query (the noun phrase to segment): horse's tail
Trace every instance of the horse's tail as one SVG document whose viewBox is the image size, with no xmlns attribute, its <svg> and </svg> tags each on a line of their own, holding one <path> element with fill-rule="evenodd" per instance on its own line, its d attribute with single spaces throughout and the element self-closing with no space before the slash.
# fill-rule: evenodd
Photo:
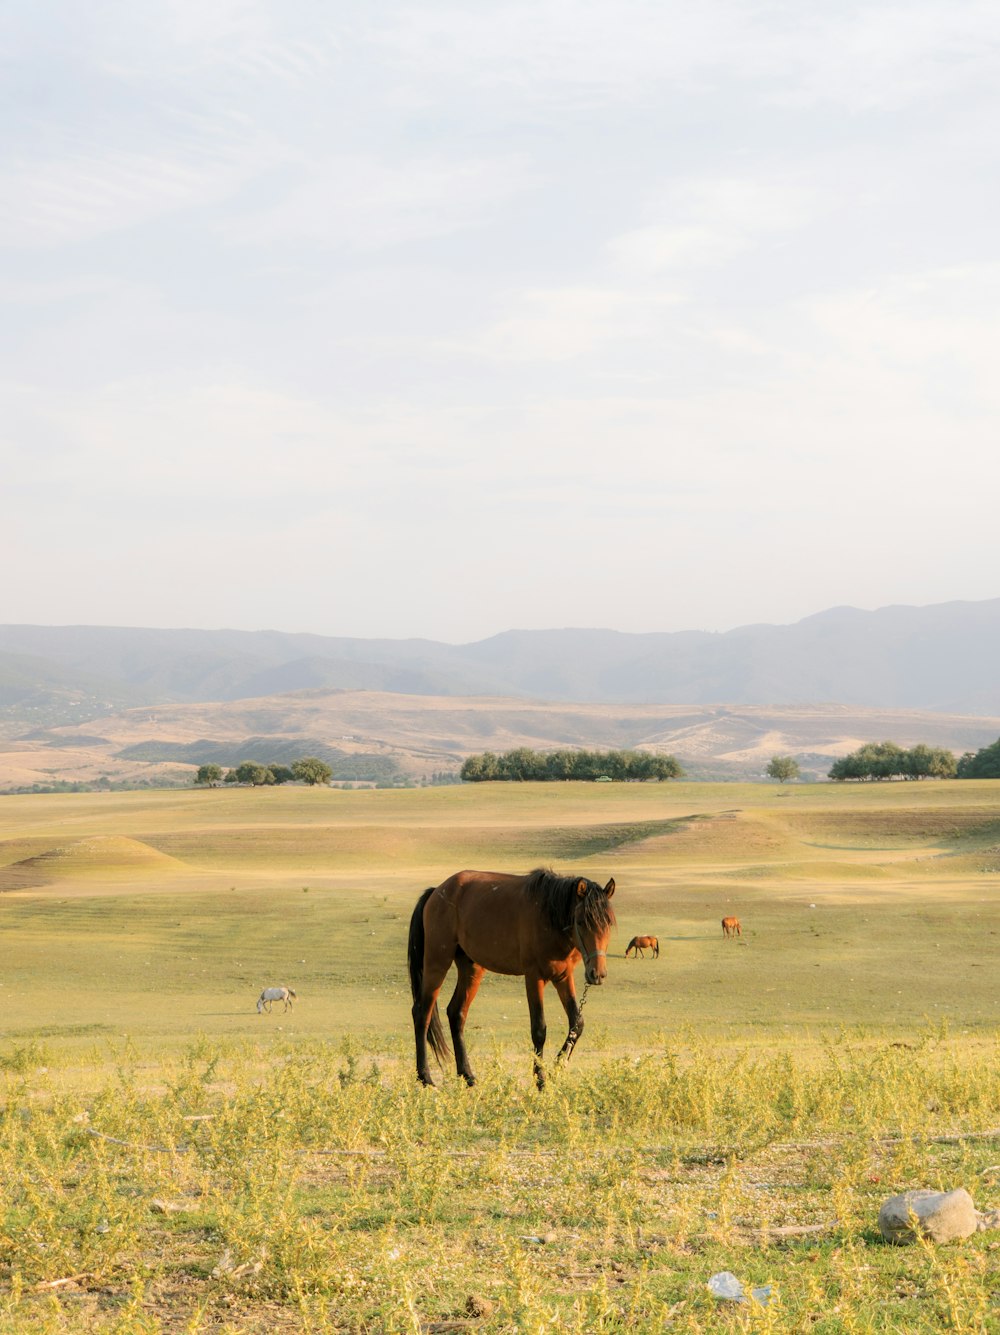
<svg viewBox="0 0 1000 1335">
<path fill-rule="evenodd" d="M 408 940 L 408 964 L 412 996 L 415 1005 L 420 1002 L 423 988 L 423 967 L 425 940 L 423 917 L 424 906 L 436 887 L 430 887 L 421 895 L 412 914 Z M 451 1053 L 446 1041 L 437 1003 L 435 1000 L 427 1032 L 428 1043 L 440 1063 Z"/>
</svg>

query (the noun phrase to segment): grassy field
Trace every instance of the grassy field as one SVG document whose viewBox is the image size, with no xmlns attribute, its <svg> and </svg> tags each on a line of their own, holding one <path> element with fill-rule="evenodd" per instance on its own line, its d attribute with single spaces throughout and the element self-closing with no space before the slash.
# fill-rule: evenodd
<svg viewBox="0 0 1000 1335">
<path fill-rule="evenodd" d="M 954 1249 L 886 1249 L 873 1221 L 884 1196 L 913 1186 L 966 1185 L 981 1208 L 999 1203 L 1000 1105 L 996 991 L 1000 971 L 1000 783 L 915 785 L 493 785 L 398 791 L 225 790 L 17 797 L 0 801 L 2 1171 L 6 1214 L 0 1244 L 0 1330 L 675 1330 L 1000 1331 L 1000 1234 L 984 1233 Z M 522 982 L 488 977 L 469 1019 L 470 1052 L 482 1081 L 470 1092 L 445 1071 L 437 1094 L 414 1088 L 404 936 L 418 892 L 461 867 L 525 870 L 540 863 L 617 883 L 618 926 L 606 987 L 587 996 L 587 1030 L 572 1063 L 541 1096 L 533 1088 Z M 721 1269 L 775 1289 L 772 1304 L 718 1306 L 704 1284 Z M 295 1010 L 258 1016 L 256 995 L 274 982 L 297 989 Z M 621 958 L 631 935 L 659 935 L 660 960 Z M 718 921 L 730 912 L 743 919 L 744 938 L 724 942 Z M 550 1043 L 564 1023 L 554 996 L 549 1003 Z"/>
</svg>

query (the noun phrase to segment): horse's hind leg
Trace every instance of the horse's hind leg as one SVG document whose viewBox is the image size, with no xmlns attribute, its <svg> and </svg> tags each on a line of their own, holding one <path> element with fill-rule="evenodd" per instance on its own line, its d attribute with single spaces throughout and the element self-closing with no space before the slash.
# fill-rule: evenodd
<svg viewBox="0 0 1000 1335">
<path fill-rule="evenodd" d="M 531 1028 L 531 1036 L 535 1054 L 534 1063 L 534 1071 L 537 1088 L 542 1089 L 545 1083 L 545 1074 L 542 1060 L 547 1031 L 543 1007 L 544 979 L 526 973 L 525 978 Z"/>
<path fill-rule="evenodd" d="M 455 960 L 458 972 L 458 978 L 455 990 L 447 1007 L 447 1012 L 453 1044 L 457 1073 L 471 1086 L 475 1084 L 475 1077 L 469 1064 L 464 1039 L 464 1030 L 467 1014 L 479 988 L 485 969 L 474 962 L 459 948 Z"/>
<path fill-rule="evenodd" d="M 412 1006 L 416 1052 L 417 1076 L 423 1085 L 434 1086 L 434 1081 L 430 1072 L 428 1060 L 428 1036 L 430 1030 L 430 1043 L 439 1058 L 448 1052 L 437 1016 L 436 1007 L 439 992 L 452 961 L 441 957 L 438 953 L 425 953 L 420 994 Z"/>
</svg>

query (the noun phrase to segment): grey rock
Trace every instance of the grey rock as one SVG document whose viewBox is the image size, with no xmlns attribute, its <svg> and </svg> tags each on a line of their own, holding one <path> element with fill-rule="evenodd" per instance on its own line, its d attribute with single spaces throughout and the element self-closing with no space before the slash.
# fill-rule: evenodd
<svg viewBox="0 0 1000 1335">
<path fill-rule="evenodd" d="M 884 1202 L 879 1212 L 878 1226 L 884 1240 L 901 1245 L 913 1243 L 919 1235 L 938 1244 L 967 1238 L 977 1231 L 979 1219 L 972 1198 L 963 1187 L 947 1192 L 939 1192 L 927 1189 L 912 1190 L 890 1198 Z"/>
</svg>

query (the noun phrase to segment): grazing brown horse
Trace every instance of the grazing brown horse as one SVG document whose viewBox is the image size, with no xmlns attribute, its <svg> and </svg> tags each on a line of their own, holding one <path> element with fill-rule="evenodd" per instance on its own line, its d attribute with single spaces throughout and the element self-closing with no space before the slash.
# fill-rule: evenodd
<svg viewBox="0 0 1000 1335">
<path fill-rule="evenodd" d="M 648 948 L 652 950 L 654 958 L 658 958 L 659 953 L 658 938 L 654 936 L 647 935 L 633 937 L 625 951 L 625 956 L 627 959 L 632 951 L 636 950 L 636 957 L 642 956 L 644 958 L 644 949 Z"/>
<path fill-rule="evenodd" d="M 721 923 L 724 936 L 726 938 L 738 936 L 742 936 L 741 924 L 739 918 L 734 916 L 727 916 L 722 919 Z"/>
<path fill-rule="evenodd" d="M 596 882 L 577 876 L 561 876 L 539 867 L 526 875 L 463 870 L 421 894 L 411 917 L 408 948 L 418 1078 L 426 1085 L 433 1085 L 427 1055 L 428 1042 L 439 1062 L 449 1054 L 437 1005 L 438 994 L 452 962 L 458 969 L 457 985 L 447 1008 L 457 1070 L 470 1086 L 475 1083 L 463 1039 L 467 1014 L 486 970 L 525 978 L 535 1058 L 535 1077 L 540 1089 L 545 1081 L 541 1061 L 546 1037 L 543 997 L 545 983 L 553 983 L 568 1018 L 569 1032 L 559 1055 L 568 1059 L 583 1030 L 582 1012 L 576 998 L 573 969 L 583 959 L 587 986 L 604 983 L 607 949 L 615 917 L 610 902 L 616 885 L 611 879 L 603 889 Z"/>
</svg>

